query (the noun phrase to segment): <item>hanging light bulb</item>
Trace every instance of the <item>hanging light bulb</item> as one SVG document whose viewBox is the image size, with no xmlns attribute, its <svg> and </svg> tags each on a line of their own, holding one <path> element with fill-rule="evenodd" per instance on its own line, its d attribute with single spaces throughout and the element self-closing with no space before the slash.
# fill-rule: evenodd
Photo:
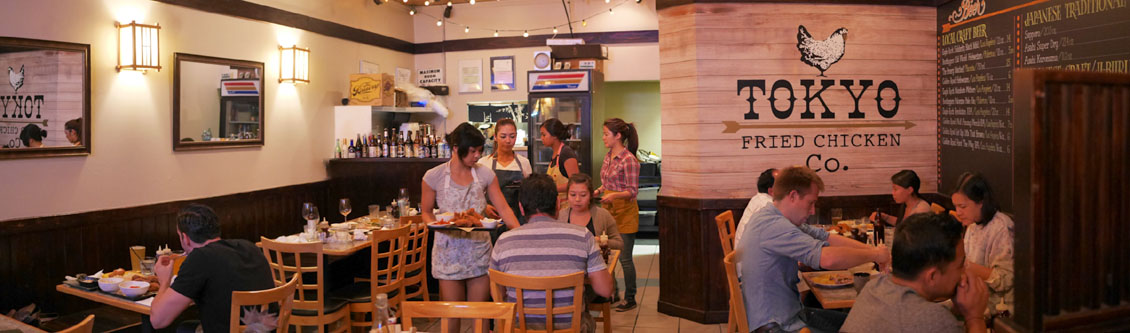
<svg viewBox="0 0 1130 333">
<path fill-rule="evenodd" d="M 408 0 L 403 0 L 404 3 L 408 3 Z"/>
<path fill-rule="evenodd" d="M 528 31 L 524 31 L 523 36 L 523 37 L 527 37 L 529 36 Z"/>
<path fill-rule="evenodd" d="M 469 29 L 469 25 L 468 27 L 465 27 L 464 31 L 465 33 L 469 33 L 470 27 Z"/>
<path fill-rule="evenodd" d="M 556 34 L 558 33 L 558 31 L 557 27 L 554 27 L 553 29 L 553 33 Z"/>
<path fill-rule="evenodd" d="M 409 14 L 413 16 L 415 15 L 417 11 L 416 10 L 414 7 L 412 8 L 410 8 Z"/>
<path fill-rule="evenodd" d="M 587 20 L 582 20 L 582 27 L 586 27 L 587 25 Z"/>
<path fill-rule="evenodd" d="M 605 3 L 610 3 L 611 0 L 605 0 Z"/>
<path fill-rule="evenodd" d="M 438 26 L 436 27 L 441 26 L 443 25 L 443 21 L 441 20 L 437 20 L 436 25 Z"/>
<path fill-rule="evenodd" d="M 613 9 L 611 7 L 609 10 L 609 14 L 612 15 L 614 15 Z"/>
<path fill-rule="evenodd" d="M 428 6 L 430 5 L 430 1 L 424 1 L 424 6 Z"/>
<path fill-rule="evenodd" d="M 471 0 L 468 2 L 472 5 L 473 5 L 477 2 L 475 0 Z"/>
<path fill-rule="evenodd" d="M 498 37 L 499 36 L 499 32 L 496 30 L 494 33 L 494 37 Z"/>
<path fill-rule="evenodd" d="M 453 4 L 450 0 L 449 2 L 448 0 L 447 5 L 449 7 L 453 6 Z"/>
</svg>

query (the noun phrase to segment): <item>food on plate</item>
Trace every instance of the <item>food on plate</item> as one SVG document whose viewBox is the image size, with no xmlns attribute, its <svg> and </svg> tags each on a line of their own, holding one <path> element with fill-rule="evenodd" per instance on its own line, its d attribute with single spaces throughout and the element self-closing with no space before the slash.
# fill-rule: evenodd
<svg viewBox="0 0 1130 333">
<path fill-rule="evenodd" d="M 822 285 L 841 285 L 853 283 L 854 279 L 851 275 L 841 274 L 824 274 L 826 275 L 821 275 L 811 278 L 811 281 L 817 284 Z"/>
<path fill-rule="evenodd" d="M 105 277 L 119 277 L 123 276 L 126 272 L 123 268 L 118 268 L 111 272 L 105 274 Z"/>
<path fill-rule="evenodd" d="M 484 217 L 473 209 L 468 209 L 467 211 L 454 213 L 454 217 L 449 221 L 459 226 L 481 226 L 481 221 Z"/>
</svg>

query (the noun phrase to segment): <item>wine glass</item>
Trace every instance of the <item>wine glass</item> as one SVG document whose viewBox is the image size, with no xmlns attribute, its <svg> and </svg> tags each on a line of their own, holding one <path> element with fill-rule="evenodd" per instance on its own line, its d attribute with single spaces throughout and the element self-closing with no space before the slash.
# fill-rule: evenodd
<svg viewBox="0 0 1130 333">
<path fill-rule="evenodd" d="M 397 203 L 398 208 L 400 216 L 407 216 L 408 213 L 409 199 L 407 188 L 400 188 Z"/>
<path fill-rule="evenodd" d="M 307 202 L 303 204 L 302 211 L 302 217 L 306 220 L 308 224 L 315 224 L 319 218 L 319 214 L 316 206 L 312 203 Z"/>
<path fill-rule="evenodd" d="M 346 198 L 342 198 L 339 202 L 339 211 L 343 216 L 343 222 L 348 221 L 348 215 L 351 211 L 351 206 L 350 199 Z"/>
</svg>

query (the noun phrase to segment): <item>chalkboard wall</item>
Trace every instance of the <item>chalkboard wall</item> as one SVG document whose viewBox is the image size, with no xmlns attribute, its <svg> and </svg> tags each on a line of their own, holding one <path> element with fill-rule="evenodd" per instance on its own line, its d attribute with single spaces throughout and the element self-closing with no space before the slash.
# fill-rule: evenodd
<svg viewBox="0 0 1130 333">
<path fill-rule="evenodd" d="M 966 171 L 980 172 L 988 177 L 1006 211 L 1012 208 L 1012 117 L 1014 112 L 1026 112 L 1013 109 L 1012 76 L 1017 68 L 1040 68 L 1127 73 L 1130 60 L 1130 7 L 1127 0 L 955 0 L 940 6 L 938 12 L 938 82 L 939 188 L 944 194 L 953 189 L 959 176 Z"/>
</svg>

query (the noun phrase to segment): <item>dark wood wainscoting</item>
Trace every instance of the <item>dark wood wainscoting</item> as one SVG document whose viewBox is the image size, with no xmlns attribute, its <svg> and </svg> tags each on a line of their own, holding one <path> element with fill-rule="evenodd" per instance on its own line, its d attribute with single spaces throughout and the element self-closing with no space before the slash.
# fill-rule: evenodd
<svg viewBox="0 0 1130 333">
<path fill-rule="evenodd" d="M 330 179 L 329 183 L 330 191 L 338 197 L 330 198 L 333 202 L 331 213 L 325 213 L 333 223 L 342 221 L 342 216 L 337 213 L 337 201 L 342 198 L 349 198 L 353 205 L 350 217 L 355 218 L 368 213 L 368 205 L 379 203 L 382 207 L 390 205 L 397 197 L 400 188 L 407 188 L 412 208 L 419 206 L 421 194 L 421 181 L 428 170 L 449 160 L 449 159 L 383 158 L 359 158 L 329 160 L 327 168 Z"/>
<path fill-rule="evenodd" d="M 662 313 L 708 324 L 726 322 L 728 314 L 728 288 L 722 262 L 723 254 L 714 217 L 727 210 L 733 211 L 735 222 L 740 220 L 750 199 L 701 199 L 658 196 L 658 208 L 660 255 L 660 292 L 658 310 Z M 890 195 L 865 195 L 820 197 L 817 203 L 817 213 L 812 223 L 829 223 L 830 209 L 842 208 L 844 219 L 866 217 L 877 208 L 888 214 L 902 214 L 902 208 L 894 202 Z M 924 193 L 926 200 L 953 209 L 947 196 L 932 193 Z"/>
<path fill-rule="evenodd" d="M 328 181 L 317 182 L 214 197 L 65 215 L 4 221 L 0 222 L 0 281 L 4 287 L 30 291 L 35 300 L 45 311 L 67 313 L 93 307 L 91 303 L 56 292 L 54 288 L 67 275 L 130 267 L 128 248 L 133 245 L 145 245 L 149 253 L 166 244 L 175 249 L 179 247 L 174 218 L 178 210 L 190 203 L 203 203 L 215 209 L 221 220 L 223 237 L 256 240 L 261 236 L 273 237 L 300 232 L 304 222 L 300 216 L 301 204 L 305 202 L 316 202 L 320 207 L 335 207 L 323 214 L 336 213 L 336 204 L 329 206 Z"/>
</svg>

